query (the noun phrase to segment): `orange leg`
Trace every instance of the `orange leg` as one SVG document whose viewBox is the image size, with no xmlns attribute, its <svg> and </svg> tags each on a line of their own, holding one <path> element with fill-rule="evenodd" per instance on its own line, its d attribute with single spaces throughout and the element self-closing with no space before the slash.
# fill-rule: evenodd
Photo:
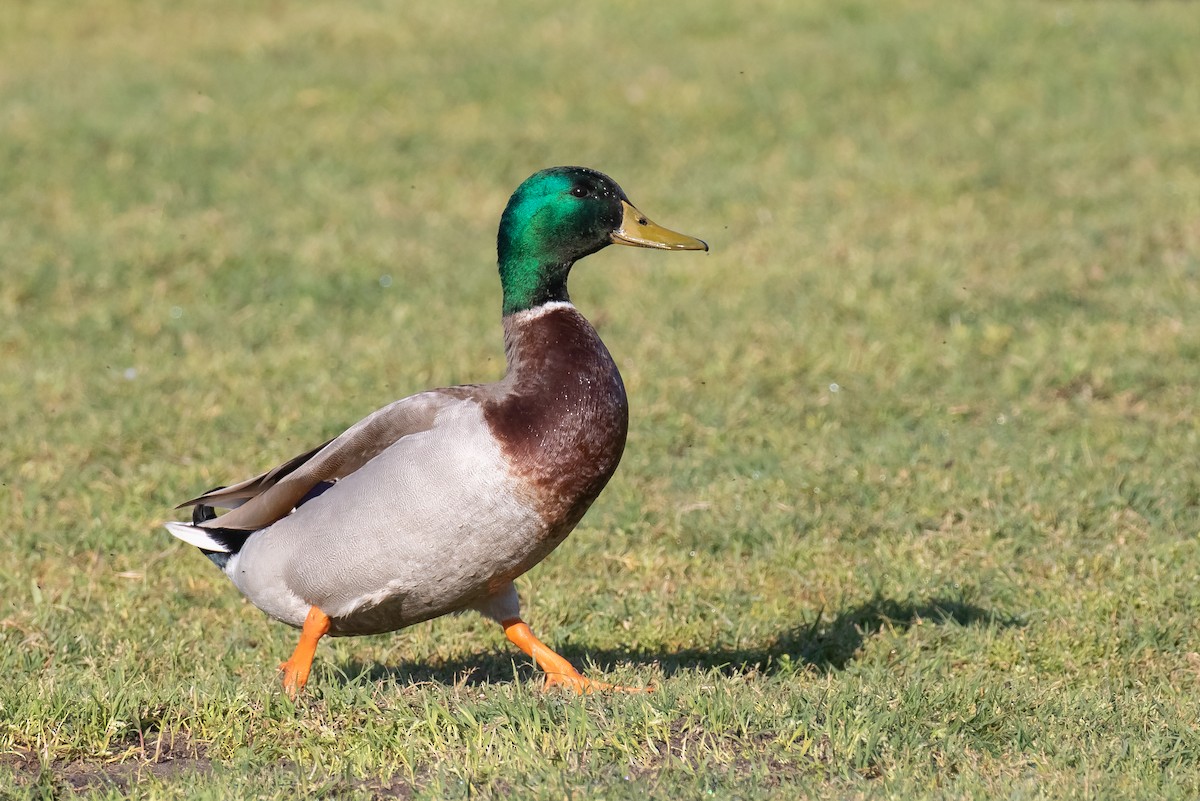
<svg viewBox="0 0 1200 801">
<path fill-rule="evenodd" d="M 302 629 L 300 640 L 291 657 L 279 666 L 283 673 L 283 686 L 290 698 L 295 699 L 299 691 L 303 690 L 307 682 L 318 641 L 330 630 L 330 618 L 316 606 L 311 606 Z"/>
<path fill-rule="evenodd" d="M 564 686 L 579 694 L 605 690 L 628 692 L 636 692 L 649 691 L 649 688 L 632 688 L 616 686 L 588 679 L 583 676 L 563 657 L 538 640 L 527 625 L 519 618 L 511 618 L 501 622 L 508 639 L 536 662 L 546 675 L 546 687 Z"/>
</svg>

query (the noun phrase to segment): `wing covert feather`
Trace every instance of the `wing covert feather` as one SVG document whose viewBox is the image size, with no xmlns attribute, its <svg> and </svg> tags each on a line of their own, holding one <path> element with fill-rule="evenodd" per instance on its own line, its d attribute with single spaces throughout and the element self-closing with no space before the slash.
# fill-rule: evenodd
<svg viewBox="0 0 1200 801">
<path fill-rule="evenodd" d="M 232 509 L 202 525 L 228 529 L 255 530 L 268 526 L 287 515 L 314 486 L 323 481 L 332 481 L 352 474 L 384 450 L 405 436 L 433 428 L 439 409 L 460 399 L 434 390 L 399 400 L 374 412 L 335 438 L 316 448 L 264 473 L 234 485 L 207 493 L 180 504 L 179 508 L 202 504 Z"/>
</svg>

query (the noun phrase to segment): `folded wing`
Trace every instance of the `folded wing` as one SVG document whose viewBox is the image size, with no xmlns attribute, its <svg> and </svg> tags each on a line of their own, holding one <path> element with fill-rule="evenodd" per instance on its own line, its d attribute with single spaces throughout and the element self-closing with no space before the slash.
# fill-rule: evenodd
<svg viewBox="0 0 1200 801">
<path fill-rule="evenodd" d="M 305 496 L 322 482 L 331 482 L 350 475 L 403 437 L 433 428 L 439 409 L 460 399 L 437 391 L 430 391 L 399 400 L 373 413 L 337 437 L 264 473 L 234 485 L 209 492 L 180 504 L 177 508 L 199 505 L 227 508 L 232 510 L 198 525 L 204 527 L 252 531 L 268 526 L 290 513 Z"/>
</svg>

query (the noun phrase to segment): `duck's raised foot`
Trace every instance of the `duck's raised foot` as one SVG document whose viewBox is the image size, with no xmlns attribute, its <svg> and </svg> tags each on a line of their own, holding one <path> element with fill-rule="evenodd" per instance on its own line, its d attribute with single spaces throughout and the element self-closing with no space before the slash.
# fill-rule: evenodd
<svg viewBox="0 0 1200 801">
<path fill-rule="evenodd" d="M 306 686 L 309 670 L 298 665 L 291 659 L 279 664 L 279 669 L 282 673 L 282 685 L 287 695 L 294 701 L 299 693 Z"/>
<path fill-rule="evenodd" d="M 284 690 L 293 701 L 306 685 L 317 645 L 320 639 L 328 632 L 330 625 L 330 618 L 316 606 L 311 606 L 303 626 L 300 641 L 290 658 L 278 667 L 283 672 L 282 681 Z"/>
</svg>

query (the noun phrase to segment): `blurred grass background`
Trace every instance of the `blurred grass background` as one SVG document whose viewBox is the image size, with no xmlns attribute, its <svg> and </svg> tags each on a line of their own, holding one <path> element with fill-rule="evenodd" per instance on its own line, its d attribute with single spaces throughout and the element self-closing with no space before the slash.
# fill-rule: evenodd
<svg viewBox="0 0 1200 801">
<path fill-rule="evenodd" d="M 0 788 L 18 798 L 82 794 L 163 798 L 521 795 L 528 798 L 827 797 L 1194 797 L 1200 792 L 1198 675 L 1200 291 L 1200 17 L 1190 3 L 757 2 L 656 8 L 643 4 L 206 2 L 15 0 L 0 6 L 0 513 Z M 653 220 L 710 241 L 707 258 L 608 250 L 575 269 L 572 297 L 605 338 L 625 376 L 633 409 L 629 445 L 618 475 L 574 536 L 519 584 L 534 629 L 594 674 L 658 687 L 654 695 L 576 699 L 538 693 L 535 675 L 492 624 L 464 615 L 391 636 L 323 643 L 310 696 L 295 708 L 275 688 L 274 665 L 291 651 L 295 633 L 262 617 L 199 555 L 158 528 L 176 501 L 291 458 L 387 402 L 427 387 L 498 378 L 503 369 L 493 235 L 508 193 L 534 169 L 565 162 L 608 171 Z"/>
</svg>

